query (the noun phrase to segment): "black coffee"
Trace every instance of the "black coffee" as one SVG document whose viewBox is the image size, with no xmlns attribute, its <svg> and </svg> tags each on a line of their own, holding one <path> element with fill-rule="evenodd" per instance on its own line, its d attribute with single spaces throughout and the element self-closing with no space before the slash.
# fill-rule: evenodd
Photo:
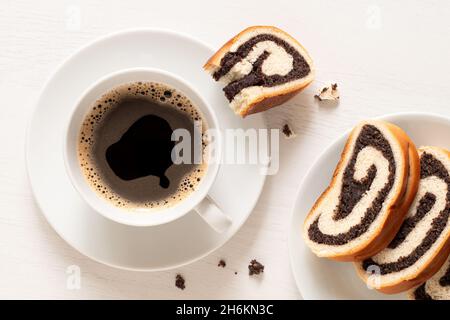
<svg viewBox="0 0 450 320">
<path fill-rule="evenodd" d="M 162 84 L 146 82 L 136 82 L 117 87 L 101 97 L 94 105 L 84 121 L 80 132 L 78 145 L 80 166 L 91 186 L 105 198 L 120 207 L 145 207 L 156 208 L 169 206 L 183 199 L 196 189 L 206 169 L 206 163 L 196 164 L 194 159 L 195 141 L 194 137 L 200 137 L 200 150 L 202 154 L 206 146 L 202 138 L 207 126 L 201 114 L 184 95 Z M 190 133 L 191 159 L 185 163 L 175 164 L 172 158 L 172 151 L 178 141 L 172 141 L 172 132 L 177 129 L 183 129 Z"/>
</svg>

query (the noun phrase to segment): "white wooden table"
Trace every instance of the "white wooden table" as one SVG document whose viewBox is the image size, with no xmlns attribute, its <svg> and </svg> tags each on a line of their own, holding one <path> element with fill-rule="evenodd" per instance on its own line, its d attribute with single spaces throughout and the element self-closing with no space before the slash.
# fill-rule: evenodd
<svg viewBox="0 0 450 320">
<path fill-rule="evenodd" d="M 311 163 L 330 142 L 359 120 L 392 112 L 411 111 L 428 111 L 450 116 L 450 3 L 446 1 L 292 1 L 232 0 L 222 1 L 103 1 L 81 0 L 49 1 L 1 0 L 0 11 L 0 298 L 230 298 L 295 299 L 300 298 L 291 274 L 286 240 L 290 214 L 300 182 Z M 38 210 L 32 196 L 27 177 L 24 159 L 25 130 L 35 102 L 45 81 L 63 60 L 81 46 L 97 37 L 126 28 L 157 27 L 188 33 L 216 47 L 245 27 L 257 24 L 275 25 L 288 31 L 302 42 L 315 60 L 318 79 L 309 88 L 284 106 L 266 113 L 268 125 L 278 129 L 288 118 L 298 136 L 294 139 L 281 141 L 280 173 L 269 177 L 257 206 L 241 230 L 222 248 L 202 260 L 177 270 L 153 273 L 139 273 L 117 270 L 92 261 L 78 253 L 56 235 Z M 341 90 L 340 106 L 321 105 L 312 98 L 319 87 L 331 81 L 337 82 Z M 67 290 L 67 267 L 77 264 L 81 269 L 81 289 Z M 248 277 L 247 264 L 254 257 L 267 266 L 263 278 Z M 177 271 L 185 275 L 187 288 L 183 291 L 174 287 L 174 277 Z M 222 257 L 228 262 L 226 269 L 218 269 L 217 264 Z"/>
</svg>

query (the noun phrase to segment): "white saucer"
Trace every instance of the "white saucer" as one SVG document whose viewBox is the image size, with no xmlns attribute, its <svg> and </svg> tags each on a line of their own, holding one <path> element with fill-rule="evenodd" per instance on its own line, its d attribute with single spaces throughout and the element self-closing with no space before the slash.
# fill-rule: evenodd
<svg viewBox="0 0 450 320">
<path fill-rule="evenodd" d="M 384 295 L 374 290 L 369 290 L 363 282 L 357 276 L 351 263 L 336 262 L 318 258 L 309 250 L 302 238 L 301 229 L 305 217 L 318 197 L 328 185 L 343 148 L 349 132 L 347 132 L 328 147 L 319 157 L 312 166 L 302 182 L 292 214 L 289 238 L 289 247 L 291 266 L 299 291 L 305 299 L 404 299 L 405 295 Z M 421 113 L 403 113 L 399 114 L 389 115 L 379 118 L 396 124 L 405 130 L 417 146 L 432 145 L 450 149 L 450 119 L 436 115 Z"/>
<path fill-rule="evenodd" d="M 184 78 L 217 110 L 221 128 L 265 128 L 263 118 L 259 115 L 248 117 L 245 121 L 234 115 L 229 108 L 221 90 L 203 70 L 202 65 L 212 55 L 213 50 L 191 37 L 161 30 L 132 30 L 111 35 L 96 41 L 83 48 L 67 60 L 48 81 L 38 102 L 29 127 L 27 138 L 27 165 L 32 188 L 38 204 L 47 220 L 60 236 L 81 253 L 95 260 L 111 266 L 132 270 L 149 271 L 175 268 L 200 259 L 221 246 L 235 234 L 250 214 L 261 192 L 265 179 L 257 165 L 222 165 L 210 195 L 233 220 L 233 226 L 224 234 L 215 233 L 194 211 L 169 224 L 154 227 L 128 227 L 108 220 L 89 208 L 82 200 L 71 184 L 64 169 L 62 148 L 63 128 L 71 109 L 84 90 L 95 81 L 111 72 L 134 67 L 149 67 L 163 69 Z"/>
</svg>

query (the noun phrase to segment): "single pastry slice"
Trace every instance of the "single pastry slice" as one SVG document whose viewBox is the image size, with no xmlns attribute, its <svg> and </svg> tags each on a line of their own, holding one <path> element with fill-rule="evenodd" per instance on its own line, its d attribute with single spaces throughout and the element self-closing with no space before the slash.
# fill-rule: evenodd
<svg viewBox="0 0 450 320">
<path fill-rule="evenodd" d="M 357 271 L 363 280 L 372 287 L 384 293 L 398 293 L 412 288 L 425 281 L 438 271 L 447 258 L 450 252 L 450 151 L 434 147 L 424 147 L 419 149 L 420 163 L 420 180 L 418 192 L 410 209 L 398 233 L 388 247 L 372 257 L 356 264 Z"/>
<path fill-rule="evenodd" d="M 419 161 L 417 151 L 413 143 L 403 130 L 392 124 L 382 121 L 371 120 L 362 122 L 353 129 L 347 141 L 329 187 L 325 191 L 318 199 L 309 213 L 305 220 L 303 233 L 306 243 L 317 256 L 342 261 L 357 261 L 370 257 L 385 248 L 397 233 L 418 188 L 419 174 Z"/>
<path fill-rule="evenodd" d="M 281 104 L 288 100 L 309 84 L 314 79 L 314 70 L 312 61 L 309 55 L 299 42 L 285 32 L 275 27 L 269 26 L 252 26 L 241 32 L 229 41 L 210 58 L 204 66 L 205 70 L 210 73 L 215 80 L 222 82 L 225 86 L 223 90 L 234 112 L 244 117 L 250 114 L 260 112 Z"/>
<path fill-rule="evenodd" d="M 414 300 L 450 300 L 450 256 L 439 271 L 431 278 L 424 283 L 408 292 L 409 299 Z"/>
</svg>

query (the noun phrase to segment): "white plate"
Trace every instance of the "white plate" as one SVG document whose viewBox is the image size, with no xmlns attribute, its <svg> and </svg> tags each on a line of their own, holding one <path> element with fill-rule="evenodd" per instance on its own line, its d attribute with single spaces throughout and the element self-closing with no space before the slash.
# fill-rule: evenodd
<svg viewBox="0 0 450 320">
<path fill-rule="evenodd" d="M 83 48 L 63 63 L 45 86 L 30 123 L 27 138 L 27 165 L 32 188 L 38 204 L 48 221 L 60 236 L 76 249 L 90 258 L 111 266 L 132 270 L 149 271 L 173 268 L 198 260 L 221 246 L 235 234 L 250 214 L 261 192 L 265 179 L 257 165 L 222 165 L 210 195 L 233 220 L 233 226 L 224 234 L 216 234 L 194 211 L 167 225 L 153 227 L 133 227 L 121 225 L 106 219 L 88 207 L 73 188 L 64 170 L 62 147 L 63 129 L 72 108 L 83 91 L 95 81 L 111 72 L 134 67 L 151 67 L 165 70 L 184 78 L 217 110 L 221 128 L 265 128 L 261 115 L 250 116 L 245 121 L 234 115 L 229 108 L 221 90 L 203 70 L 202 65 L 212 55 L 213 50 L 193 38 L 168 31 L 143 29 L 121 32 L 98 40 Z"/>
<path fill-rule="evenodd" d="M 289 247 L 291 266 L 298 288 L 304 299 L 404 299 L 404 295 L 385 295 L 373 290 L 369 290 L 363 282 L 357 276 L 351 263 L 336 262 L 318 258 L 311 252 L 304 242 L 301 233 L 301 229 L 304 219 L 317 198 L 328 185 L 349 133 L 349 131 L 328 147 L 322 155 L 317 159 L 304 178 L 297 196 L 292 215 L 289 239 Z M 450 119 L 436 115 L 421 113 L 403 113 L 384 116 L 379 118 L 396 124 L 405 130 L 417 146 L 430 145 L 438 146 L 450 149 Z"/>
</svg>

